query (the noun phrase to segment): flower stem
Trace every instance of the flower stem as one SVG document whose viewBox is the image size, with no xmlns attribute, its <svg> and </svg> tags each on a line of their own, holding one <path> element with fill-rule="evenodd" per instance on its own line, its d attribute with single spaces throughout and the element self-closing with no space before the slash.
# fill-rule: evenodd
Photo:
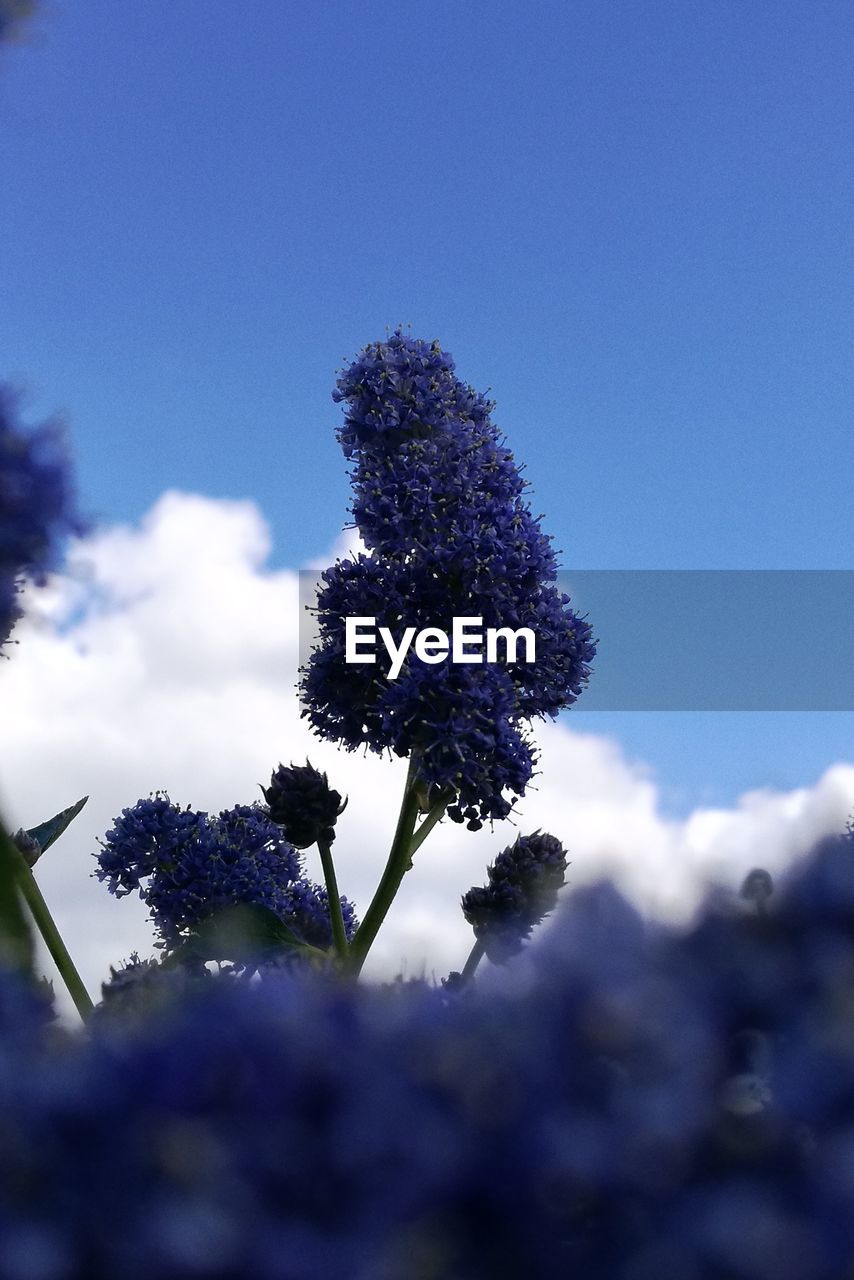
<svg viewBox="0 0 854 1280">
<path fill-rule="evenodd" d="M 462 980 L 467 983 L 473 976 L 485 952 L 483 944 L 480 940 L 476 940 L 471 950 L 461 974 Z"/>
<path fill-rule="evenodd" d="M 4 826 L 0 821 L 0 962 L 10 965 L 29 977 L 33 978 L 33 952 L 31 932 L 17 887 L 18 859 L 20 852 L 8 835 Z"/>
<path fill-rule="evenodd" d="M 396 830 L 385 869 L 372 901 L 350 947 L 351 970 L 358 976 L 370 948 L 383 922 L 405 874 L 411 865 L 412 843 L 413 833 L 419 810 L 419 803 L 415 784 L 417 776 L 417 764 L 415 756 L 411 757 Z"/>
<path fill-rule="evenodd" d="M 35 923 L 80 1016 L 85 1021 L 93 1010 L 94 1006 L 59 932 L 39 887 L 22 854 L 16 849 L 18 856 L 16 860 L 16 875 L 21 892 Z"/>
<path fill-rule="evenodd" d="M 347 941 L 330 842 L 323 840 L 318 840 L 318 848 L 320 853 L 328 899 L 332 931 L 336 952 L 341 959 L 345 960 L 349 951 L 349 946 Z"/>
<path fill-rule="evenodd" d="M 452 794 L 449 792 L 440 799 L 431 809 L 411 838 L 409 854 L 411 867 L 411 859 L 429 834 L 444 815 Z"/>
</svg>

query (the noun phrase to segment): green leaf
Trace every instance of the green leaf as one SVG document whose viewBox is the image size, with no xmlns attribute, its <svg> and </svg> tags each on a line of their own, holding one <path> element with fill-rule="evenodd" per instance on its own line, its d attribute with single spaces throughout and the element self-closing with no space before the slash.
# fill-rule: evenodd
<svg viewBox="0 0 854 1280">
<path fill-rule="evenodd" d="M 270 959 L 289 950 L 296 950 L 326 956 L 323 952 L 305 943 L 276 916 L 274 912 L 260 905 L 236 903 L 219 909 L 201 923 L 190 937 L 182 950 L 204 960 L 230 960 L 240 963 L 256 963 Z"/>
<path fill-rule="evenodd" d="M 26 834 L 37 841 L 42 853 L 57 840 L 83 808 L 87 802 L 89 797 L 85 796 L 77 802 L 46 821 L 31 829 L 27 830 Z"/>
<path fill-rule="evenodd" d="M 23 907 L 18 885 L 18 876 L 23 857 L 7 835 L 4 827 L 0 823 L 0 961 L 32 974 L 33 950 L 30 929 Z"/>
</svg>

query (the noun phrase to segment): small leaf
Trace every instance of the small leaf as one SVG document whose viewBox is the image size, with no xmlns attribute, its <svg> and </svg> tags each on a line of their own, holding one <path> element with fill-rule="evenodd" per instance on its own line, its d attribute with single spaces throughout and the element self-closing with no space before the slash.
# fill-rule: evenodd
<svg viewBox="0 0 854 1280">
<path fill-rule="evenodd" d="M 42 853 L 57 840 L 83 808 L 87 802 L 89 797 L 84 795 L 78 802 L 46 821 L 31 829 L 27 829 L 26 834 L 38 842 Z"/>
<path fill-rule="evenodd" d="M 196 958 L 206 960 L 230 960 L 241 963 L 257 963 L 287 951 L 296 949 L 315 954 L 317 949 L 306 944 L 269 909 L 255 904 L 236 903 L 222 908 L 201 922 L 182 949 Z"/>
</svg>

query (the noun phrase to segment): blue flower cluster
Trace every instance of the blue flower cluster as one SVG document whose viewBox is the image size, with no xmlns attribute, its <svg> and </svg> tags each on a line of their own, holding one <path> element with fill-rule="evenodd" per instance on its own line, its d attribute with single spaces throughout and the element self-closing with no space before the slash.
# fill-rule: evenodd
<svg viewBox="0 0 854 1280">
<path fill-rule="evenodd" d="M 325 572 L 318 602 L 319 642 L 301 679 L 306 714 L 315 731 L 348 747 L 417 755 L 422 782 L 453 795 L 448 814 L 476 830 L 484 820 L 505 818 L 532 775 L 535 759 L 525 722 L 555 713 L 574 702 L 588 679 L 594 648 L 590 626 L 571 611 L 569 598 L 556 587 L 557 564 L 551 544 L 528 506 L 520 470 L 491 418 L 492 403 L 457 379 L 452 358 L 437 345 L 409 338 L 397 331 L 385 342 L 369 345 L 339 379 L 334 397 L 348 406 L 339 438 L 352 467 L 353 518 L 371 555 L 340 562 Z M 375 665 L 345 665 L 345 617 L 372 616 L 399 640 L 405 627 L 438 627 L 450 633 L 454 617 L 480 617 L 484 628 L 531 628 L 537 639 L 537 661 L 471 666 L 448 663 L 428 665 L 410 654 L 397 681 L 386 680 L 388 661 L 379 653 Z"/>
<path fill-rule="evenodd" d="M 327 890 L 305 879 L 298 852 L 284 839 L 281 829 L 261 806 L 238 805 L 215 816 L 175 806 L 166 794 L 158 793 L 124 810 L 107 834 L 97 855 L 96 875 L 118 897 L 137 890 L 150 911 L 162 945 L 170 949 L 178 945 L 183 934 L 221 908 L 237 903 L 266 907 L 306 943 L 324 949 L 332 945 Z M 348 937 L 352 936 L 357 924 L 352 904 L 342 897 L 342 912 Z"/>
<path fill-rule="evenodd" d="M 26 432 L 17 421 L 17 398 L 9 388 L 0 383 L 0 649 L 7 640 L 20 614 L 17 598 L 21 576 L 26 574 L 39 583 L 53 566 L 58 540 L 66 534 L 83 532 L 83 526 L 74 510 L 68 462 L 57 426 L 50 423 Z"/>
<path fill-rule="evenodd" d="M 502 964 L 519 952 L 532 930 L 555 908 L 559 889 L 564 885 L 567 860 L 562 844 L 552 835 L 536 832 L 529 836 L 518 838 L 514 844 L 500 853 L 488 870 L 488 884 L 484 887 L 473 887 L 462 898 L 462 910 L 489 960 Z"/>
<path fill-rule="evenodd" d="M 515 979 L 454 993 L 413 984 L 382 990 L 276 973 L 254 986 L 211 978 L 150 1020 L 97 1019 L 87 1036 L 64 1044 L 36 1020 L 29 1034 L 7 1035 L 6 1018 L 20 1018 L 21 999 L 0 982 L 0 1275 L 16 1280 L 139 1280 L 156 1274 L 174 1280 L 323 1280 L 334 1274 L 365 1280 L 579 1276 L 606 1280 L 842 1280 L 854 1256 L 854 1031 L 854 841 L 846 837 L 824 843 L 764 913 L 727 913 L 712 903 L 685 935 L 650 928 L 607 884 L 574 892 Z"/>
</svg>

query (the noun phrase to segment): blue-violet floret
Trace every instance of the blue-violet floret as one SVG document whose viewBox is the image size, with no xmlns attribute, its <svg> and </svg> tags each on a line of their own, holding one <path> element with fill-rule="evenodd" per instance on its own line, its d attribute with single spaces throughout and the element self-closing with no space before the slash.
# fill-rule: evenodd
<svg viewBox="0 0 854 1280">
<path fill-rule="evenodd" d="M 345 403 L 345 422 L 338 435 L 351 466 L 354 521 L 370 554 L 339 561 L 323 574 L 317 602 L 318 642 L 301 678 L 304 712 L 316 733 L 347 746 L 417 756 L 421 781 L 452 797 L 448 815 L 476 830 L 484 820 L 505 817 L 533 774 L 536 755 L 527 727 L 531 719 L 555 714 L 575 701 L 588 679 L 595 648 L 589 623 L 574 613 L 568 597 L 556 586 L 557 564 L 551 542 L 527 504 L 521 470 L 490 416 L 493 404 L 457 379 L 452 358 L 436 344 L 412 339 L 397 331 L 385 342 L 370 344 L 338 380 L 334 398 Z M 371 616 L 399 642 L 406 627 L 437 627 L 451 634 L 454 617 L 479 617 L 483 628 L 530 628 L 536 636 L 536 660 L 468 667 L 447 662 L 429 666 L 410 651 L 398 680 L 387 679 L 390 660 L 380 647 L 374 665 L 345 664 L 344 619 Z"/>
</svg>

